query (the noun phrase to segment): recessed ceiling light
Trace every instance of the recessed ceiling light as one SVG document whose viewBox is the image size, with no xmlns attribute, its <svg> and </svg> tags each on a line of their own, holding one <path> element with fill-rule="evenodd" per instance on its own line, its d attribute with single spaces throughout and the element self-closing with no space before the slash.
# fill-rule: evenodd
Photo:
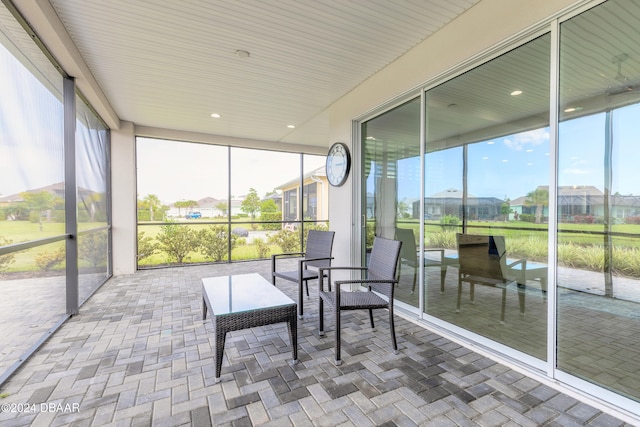
<svg viewBox="0 0 640 427">
<path fill-rule="evenodd" d="M 295 127 L 295 125 L 290 124 L 286 126 L 288 127 L 286 128 L 294 129 Z"/>
<path fill-rule="evenodd" d="M 242 58 L 246 58 L 250 57 L 250 52 L 249 52 L 245 50 L 236 50 L 235 53 L 235 55 Z"/>
<path fill-rule="evenodd" d="M 495 144 L 495 141 L 491 141 L 487 142 L 488 145 L 492 145 Z"/>
<path fill-rule="evenodd" d="M 524 92 L 521 90 L 515 90 L 511 92 L 510 95 L 513 96 L 521 95 Z"/>
<path fill-rule="evenodd" d="M 576 111 L 576 108 L 574 107 L 569 107 L 571 108 L 567 108 L 563 111 L 567 113 Z"/>
<path fill-rule="evenodd" d="M 220 118 L 221 116 L 220 114 L 216 113 L 212 113 L 211 116 L 213 118 Z"/>
</svg>

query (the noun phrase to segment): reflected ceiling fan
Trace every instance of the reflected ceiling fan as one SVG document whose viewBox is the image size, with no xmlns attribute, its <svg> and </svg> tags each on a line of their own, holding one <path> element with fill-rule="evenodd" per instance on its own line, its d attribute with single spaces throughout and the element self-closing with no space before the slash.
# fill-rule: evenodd
<svg viewBox="0 0 640 427">
<path fill-rule="evenodd" d="M 622 53 L 612 58 L 612 62 L 617 65 L 617 74 L 615 77 L 616 80 L 622 84 L 614 87 L 610 87 L 606 92 L 606 96 L 613 96 L 617 95 L 628 94 L 640 91 L 640 87 L 636 85 L 632 84 L 629 78 L 622 73 L 622 65 L 630 56 L 626 53 Z"/>
</svg>

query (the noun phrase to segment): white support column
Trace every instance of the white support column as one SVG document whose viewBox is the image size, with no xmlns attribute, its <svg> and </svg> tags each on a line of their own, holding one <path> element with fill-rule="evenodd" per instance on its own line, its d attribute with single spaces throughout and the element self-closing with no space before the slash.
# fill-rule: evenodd
<svg viewBox="0 0 640 427">
<path fill-rule="evenodd" d="M 133 274 L 136 270 L 137 245 L 136 222 L 136 164 L 135 131 L 133 123 L 127 122 L 121 122 L 120 129 L 111 131 L 112 203 L 113 275 Z"/>
</svg>

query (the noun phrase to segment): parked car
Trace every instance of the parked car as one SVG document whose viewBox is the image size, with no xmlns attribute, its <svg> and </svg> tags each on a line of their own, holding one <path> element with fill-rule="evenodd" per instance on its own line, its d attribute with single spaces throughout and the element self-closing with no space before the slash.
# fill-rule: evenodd
<svg viewBox="0 0 640 427">
<path fill-rule="evenodd" d="M 202 217 L 201 212 L 191 212 L 186 215 L 186 219 L 198 219 Z"/>
</svg>

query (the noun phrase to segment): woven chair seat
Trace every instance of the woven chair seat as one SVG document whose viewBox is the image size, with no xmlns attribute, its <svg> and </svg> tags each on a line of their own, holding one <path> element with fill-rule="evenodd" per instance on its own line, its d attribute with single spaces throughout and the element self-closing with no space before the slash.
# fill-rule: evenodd
<svg viewBox="0 0 640 427">
<path fill-rule="evenodd" d="M 340 308 L 344 310 L 371 309 L 384 308 L 388 308 L 389 304 L 387 300 L 371 292 L 340 292 Z M 334 292 L 320 292 L 319 295 L 325 302 L 333 307 L 335 307 L 336 296 Z"/>
</svg>

